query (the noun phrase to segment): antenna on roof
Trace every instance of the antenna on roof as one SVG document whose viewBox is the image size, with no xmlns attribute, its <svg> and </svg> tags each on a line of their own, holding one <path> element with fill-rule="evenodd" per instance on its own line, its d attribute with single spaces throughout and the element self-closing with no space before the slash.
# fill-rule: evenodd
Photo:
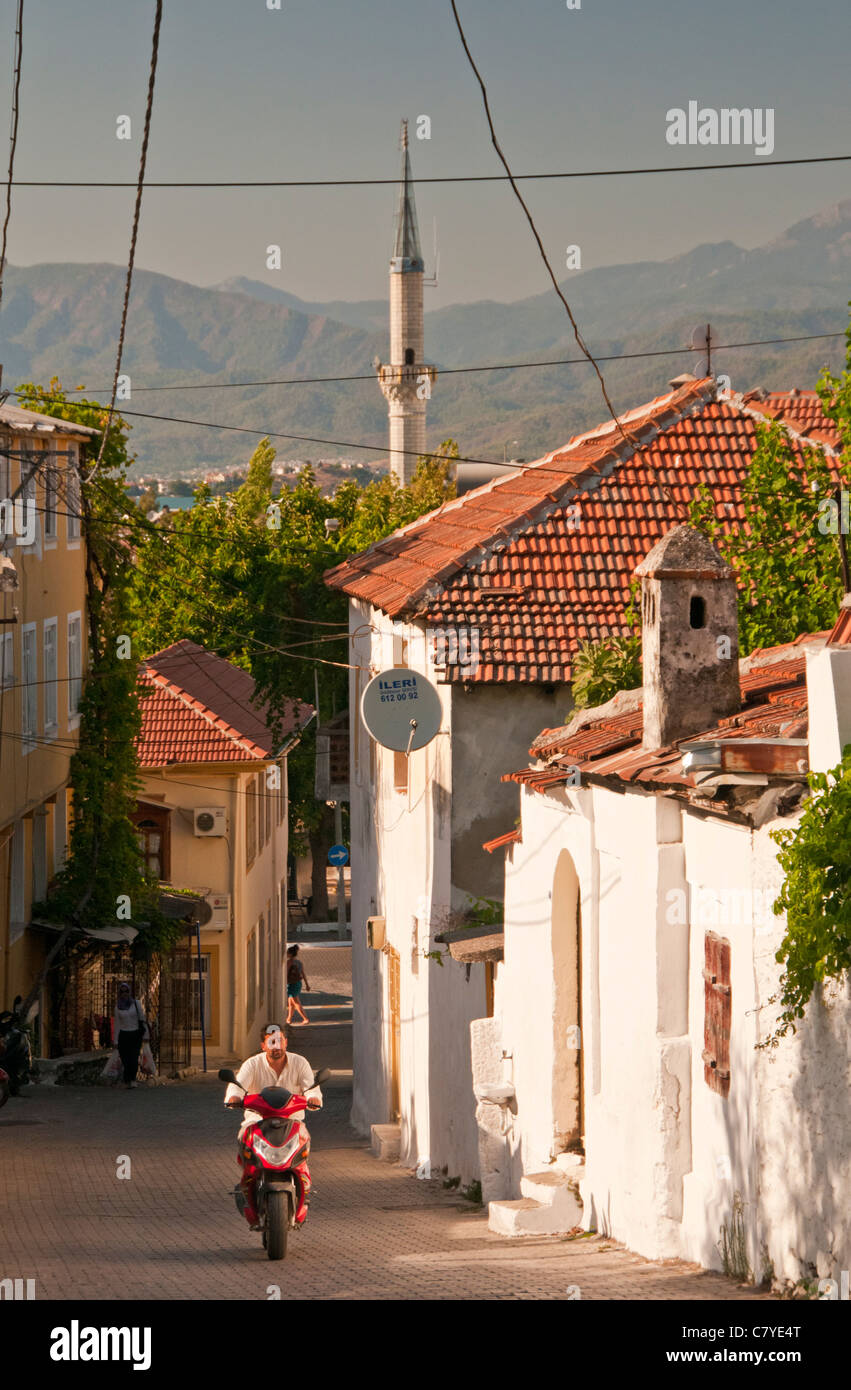
<svg viewBox="0 0 851 1390">
<path fill-rule="evenodd" d="M 710 323 L 705 323 L 697 326 L 693 331 L 690 345 L 692 350 L 703 354 L 697 376 L 712 376 L 712 351 L 714 344 L 714 340 Z"/>
<path fill-rule="evenodd" d="M 438 286 L 439 262 L 439 256 L 437 226 L 436 217 L 433 220 L 433 256 L 434 272 L 432 277 L 423 279 L 423 286 L 434 287 Z"/>
</svg>

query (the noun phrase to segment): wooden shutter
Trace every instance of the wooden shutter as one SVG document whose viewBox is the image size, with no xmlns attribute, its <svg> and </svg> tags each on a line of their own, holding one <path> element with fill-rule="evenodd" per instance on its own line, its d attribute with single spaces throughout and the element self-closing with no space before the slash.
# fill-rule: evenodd
<svg viewBox="0 0 851 1390">
<path fill-rule="evenodd" d="M 704 1047 L 703 1054 L 705 1082 L 710 1088 L 725 1098 L 729 1095 L 730 1085 L 731 980 L 730 973 L 731 948 L 729 941 L 713 932 L 707 932 L 705 936 L 705 966 L 703 971 L 705 999 Z"/>
</svg>

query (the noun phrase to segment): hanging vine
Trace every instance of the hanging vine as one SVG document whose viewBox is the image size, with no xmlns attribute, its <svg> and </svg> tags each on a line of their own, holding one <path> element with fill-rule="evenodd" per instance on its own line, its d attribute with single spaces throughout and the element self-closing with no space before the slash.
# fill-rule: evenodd
<svg viewBox="0 0 851 1390">
<path fill-rule="evenodd" d="M 774 831 L 771 836 L 780 847 L 777 857 L 786 877 L 773 909 L 776 914 L 786 913 L 786 931 L 775 958 L 783 965 L 779 993 L 768 1002 L 780 1004 L 782 1010 L 775 1031 L 759 1046 L 775 1047 L 790 1030 L 794 1032 L 815 989 L 825 982 L 842 978 L 851 968 L 851 744 L 843 750 L 843 763 L 826 773 L 810 773 L 808 780 L 812 793 L 795 828 Z"/>
</svg>

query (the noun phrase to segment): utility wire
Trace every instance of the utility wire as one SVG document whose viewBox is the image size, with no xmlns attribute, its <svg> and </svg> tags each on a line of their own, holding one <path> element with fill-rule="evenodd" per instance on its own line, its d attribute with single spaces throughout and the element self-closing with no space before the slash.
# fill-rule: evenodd
<svg viewBox="0 0 851 1390">
<path fill-rule="evenodd" d="M 512 174 L 432 176 L 417 177 L 417 184 L 439 184 L 538 181 L 698 173 L 741 169 L 756 170 L 776 167 L 810 165 L 851 161 L 851 154 L 775 159 L 755 158 L 751 160 L 677 165 Z M 250 189 L 375 186 L 398 185 L 398 178 L 368 178 L 285 180 L 159 180 L 146 182 L 144 187 L 152 189 Z M 137 186 L 130 180 L 15 180 L 13 186 L 33 188 L 91 188 L 100 189 L 127 188 Z"/>
<path fill-rule="evenodd" d="M 155 0 L 156 5 L 143 136 L 137 185 L 120 328 L 111 395 L 107 419 L 102 434 L 97 458 L 92 471 L 96 474 L 102 461 L 112 423 L 122 360 L 140 217 L 152 112 L 163 5 L 163 0 Z"/>
<path fill-rule="evenodd" d="M 0 245 L 0 302 L 2 302 L 3 283 L 6 261 L 8 228 L 11 214 L 13 175 L 18 133 L 19 113 L 19 99 L 22 59 L 22 34 L 23 0 L 18 0 L 16 26 L 16 45 L 11 120 L 9 164 L 6 192 L 6 205 L 2 231 L 2 245 Z"/>
<path fill-rule="evenodd" d="M 375 372 L 337 376 L 200 383 L 179 383 L 168 385 L 141 387 L 134 384 L 131 389 L 134 394 L 179 391 L 215 390 L 344 383 L 376 380 Z M 564 359 L 550 359 L 527 362 L 517 361 L 449 368 L 438 367 L 440 378 L 450 375 L 548 368 L 565 365 L 588 365 L 587 357 Z M 713 345 L 713 352 L 771 345 L 778 345 L 846 337 L 845 330 L 827 333 L 809 334 L 762 340 L 748 340 Z M 595 354 L 596 362 L 609 362 L 679 356 L 689 353 L 705 354 L 705 347 L 688 347 L 614 354 Z M 103 387 L 82 387 L 67 389 L 66 395 L 88 392 L 96 396 L 108 389 Z M 10 392 L 17 397 L 24 392 Z"/>
<path fill-rule="evenodd" d="M 505 170 L 513 191 L 525 214 L 557 296 L 564 306 L 572 326 L 577 345 L 593 367 L 598 378 L 604 400 L 615 425 L 625 442 L 635 445 L 636 441 L 623 427 L 608 394 L 604 378 L 597 363 L 584 341 L 571 308 L 559 285 L 532 215 L 513 177 L 507 160 L 498 141 L 494 126 L 486 87 L 469 48 L 454 0 L 450 0 L 452 11 L 465 53 L 480 88 L 492 143 Z"/>
</svg>

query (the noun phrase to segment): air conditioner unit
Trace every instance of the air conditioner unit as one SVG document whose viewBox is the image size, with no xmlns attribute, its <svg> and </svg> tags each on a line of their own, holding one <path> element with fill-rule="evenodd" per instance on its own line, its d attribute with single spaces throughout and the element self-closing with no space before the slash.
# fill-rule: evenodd
<svg viewBox="0 0 851 1390">
<path fill-rule="evenodd" d="M 230 929 L 230 894 L 206 894 L 206 900 L 212 911 L 212 917 L 203 929 L 206 931 L 224 931 Z"/>
<path fill-rule="evenodd" d="M 386 942 L 386 922 L 384 917 L 372 916 L 367 919 L 366 927 L 368 948 L 376 950 L 383 950 Z"/>
<path fill-rule="evenodd" d="M 194 836 L 224 836 L 227 832 L 227 816 L 225 807 L 199 807 L 194 809 Z"/>
</svg>

